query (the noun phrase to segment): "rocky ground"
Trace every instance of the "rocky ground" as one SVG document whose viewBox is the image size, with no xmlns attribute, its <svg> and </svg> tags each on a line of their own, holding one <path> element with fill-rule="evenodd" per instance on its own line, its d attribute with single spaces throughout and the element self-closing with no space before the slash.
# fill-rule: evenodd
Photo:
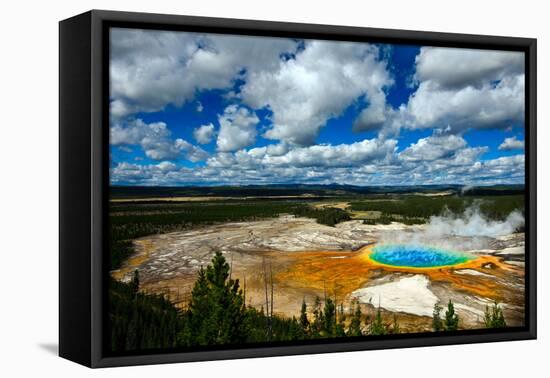
<svg viewBox="0 0 550 378">
<path fill-rule="evenodd" d="M 445 305 L 450 298 L 455 304 L 463 328 L 482 327 L 484 307 L 497 301 L 502 305 L 508 325 L 523 325 L 524 287 L 524 233 L 518 233 L 491 238 L 448 236 L 436 240 L 432 235 L 432 243 L 469 251 L 478 257 L 471 262 L 450 268 L 411 269 L 380 266 L 369 259 L 370 248 L 376 243 L 394 240 L 402 242 L 420 235 L 430 236 L 424 226 L 408 226 L 398 223 L 387 225 L 365 225 L 359 220 L 346 222 L 330 227 L 318 224 L 313 219 L 282 216 L 278 218 L 251 222 L 229 223 L 198 228 L 192 230 L 145 237 L 135 241 L 136 254 L 120 269 L 111 273 L 117 279 L 128 280 L 135 269 L 139 269 L 143 291 L 163 293 L 182 306 L 187 303 L 198 269 L 207 265 L 216 251 L 222 251 L 232 266 L 232 277 L 240 280 L 241 286 L 246 288 L 246 300 L 248 304 L 259 307 L 264 303 L 264 272 L 272 271 L 275 285 L 274 312 L 290 316 L 298 314 L 302 300 L 312 304 L 315 296 L 331 295 L 346 308 L 354 297 L 363 304 L 365 312 L 371 313 L 379 304 L 385 314 L 396 313 L 404 331 L 421 331 L 430 329 L 432 311 L 435 303 Z"/>
</svg>

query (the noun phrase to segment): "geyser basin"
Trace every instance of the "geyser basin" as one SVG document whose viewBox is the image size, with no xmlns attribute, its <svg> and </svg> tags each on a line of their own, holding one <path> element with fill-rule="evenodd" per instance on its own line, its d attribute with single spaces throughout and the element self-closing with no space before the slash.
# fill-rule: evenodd
<svg viewBox="0 0 550 378">
<path fill-rule="evenodd" d="M 407 245 L 385 244 L 374 247 L 370 256 L 371 259 L 379 263 L 392 266 L 403 267 L 408 267 L 425 268 L 447 266 L 461 264 L 474 259 L 474 256 L 466 253 L 419 245 Z"/>
</svg>

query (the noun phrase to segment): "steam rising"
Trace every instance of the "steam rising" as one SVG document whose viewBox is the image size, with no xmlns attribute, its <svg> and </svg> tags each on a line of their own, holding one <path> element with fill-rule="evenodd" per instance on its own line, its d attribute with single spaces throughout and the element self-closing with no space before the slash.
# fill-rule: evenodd
<svg viewBox="0 0 550 378">
<path fill-rule="evenodd" d="M 461 216 L 456 216 L 452 213 L 448 213 L 442 216 L 432 216 L 429 221 L 426 232 L 433 237 L 440 237 L 448 235 L 455 236 L 467 236 L 474 237 L 478 236 L 495 237 L 513 233 L 516 229 L 524 224 L 524 216 L 518 211 L 512 211 L 504 221 L 492 221 L 486 218 L 480 211 L 478 207 L 472 206 L 465 211 Z"/>
<path fill-rule="evenodd" d="M 487 248 L 493 238 L 513 233 L 520 227 L 524 225 L 524 218 L 520 211 L 512 211 L 504 221 L 493 221 L 484 216 L 478 206 L 471 206 L 462 214 L 457 215 L 448 211 L 440 216 L 432 216 L 426 225 L 414 231 L 389 231 L 382 234 L 380 242 L 385 243 L 390 243 L 427 245 L 464 251 Z"/>
<path fill-rule="evenodd" d="M 461 188 L 461 194 L 463 195 L 467 193 L 469 191 L 475 188 L 475 187 L 470 185 L 466 185 Z"/>
</svg>

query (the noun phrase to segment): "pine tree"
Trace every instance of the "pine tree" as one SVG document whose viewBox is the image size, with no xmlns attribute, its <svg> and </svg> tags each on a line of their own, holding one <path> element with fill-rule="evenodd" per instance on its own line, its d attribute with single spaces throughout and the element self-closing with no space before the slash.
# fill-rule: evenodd
<svg viewBox="0 0 550 378">
<path fill-rule="evenodd" d="M 212 338 L 208 329 L 202 325 L 205 320 L 204 316 L 209 313 L 209 298 L 208 298 L 210 291 L 208 281 L 206 277 L 206 272 L 202 266 L 201 267 L 193 288 L 188 311 L 188 326 L 185 328 L 184 333 L 179 335 L 179 338 L 184 345 L 203 344 L 207 344 Z"/>
<path fill-rule="evenodd" d="M 379 305 L 378 308 L 376 316 L 372 324 L 371 325 L 370 334 L 375 335 L 383 335 L 387 334 L 387 327 L 384 325 L 381 313 L 381 308 Z"/>
<path fill-rule="evenodd" d="M 337 323 L 335 329 L 335 336 L 338 337 L 342 337 L 346 336 L 345 327 L 345 316 L 342 302 L 339 306 L 339 310 L 337 312 L 338 314 L 337 319 Z"/>
<path fill-rule="evenodd" d="M 457 314 L 455 313 L 454 306 L 451 300 L 449 300 L 447 310 L 445 314 L 445 322 L 444 326 L 446 331 L 454 331 L 458 329 L 459 318 Z"/>
<path fill-rule="evenodd" d="M 348 329 L 347 335 L 350 336 L 360 336 L 362 335 L 361 326 L 361 319 L 362 315 L 361 310 L 359 303 L 355 300 L 354 300 L 351 305 L 350 309 L 352 313 L 352 316 L 349 328 Z"/>
<path fill-rule="evenodd" d="M 187 345 L 197 344 L 202 345 L 237 343 L 245 341 L 247 334 L 245 323 L 245 311 L 243 295 L 239 287 L 239 281 L 230 279 L 229 275 L 230 267 L 221 253 L 217 252 L 206 270 L 200 268 L 199 274 L 192 291 L 192 296 L 189 308 L 189 326 L 186 333 Z"/>
<path fill-rule="evenodd" d="M 317 295 L 314 303 L 313 315 L 314 317 L 313 322 L 311 325 L 311 333 L 312 337 L 317 338 L 321 336 L 321 332 L 323 325 L 324 322 L 323 317 L 324 319 L 323 313 L 321 309 L 321 303 L 320 299 Z"/>
<path fill-rule="evenodd" d="M 112 351 L 132 350 L 150 348 L 168 348 L 176 346 L 176 336 L 182 328 L 182 323 L 178 309 L 160 295 L 152 295 L 136 292 L 137 280 L 126 283 L 110 280 L 109 285 L 110 304 L 109 311 Z"/>
<path fill-rule="evenodd" d="M 335 311 L 335 307 L 334 303 L 330 297 L 326 297 L 323 314 L 324 315 L 323 320 L 323 332 L 324 336 L 329 337 L 333 336 L 336 324 L 335 317 L 336 312 Z"/>
<path fill-rule="evenodd" d="M 441 331 L 444 329 L 443 322 L 440 315 L 442 308 L 437 302 L 434 306 L 433 312 L 432 327 L 435 332 Z"/>
<path fill-rule="evenodd" d="M 130 286 L 132 290 L 134 298 L 136 296 L 139 290 L 140 285 L 139 274 L 139 270 L 135 269 L 134 274 L 130 283 Z"/>
<path fill-rule="evenodd" d="M 310 323 L 307 316 L 307 307 L 306 302 L 304 296 L 301 308 L 300 317 L 300 325 L 305 336 L 309 333 L 310 329 Z"/>
<path fill-rule="evenodd" d="M 302 340 L 306 338 L 306 335 L 301 325 L 294 315 L 290 322 L 288 332 L 288 336 L 286 337 L 290 340 Z"/>
<path fill-rule="evenodd" d="M 502 309 L 500 307 L 496 301 L 491 309 L 486 305 L 485 316 L 485 326 L 488 328 L 502 328 L 506 327 L 506 324 Z"/>
</svg>

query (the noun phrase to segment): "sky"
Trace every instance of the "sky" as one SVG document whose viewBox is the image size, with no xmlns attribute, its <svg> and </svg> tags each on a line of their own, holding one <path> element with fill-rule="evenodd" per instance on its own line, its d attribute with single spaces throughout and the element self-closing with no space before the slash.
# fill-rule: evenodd
<svg viewBox="0 0 550 378">
<path fill-rule="evenodd" d="M 402 45 L 258 37 L 116 28 L 110 34 L 110 185 L 142 185 L 153 186 L 305 184 L 380 185 L 412 185 L 455 184 L 468 185 L 523 184 L 525 179 L 524 135 L 525 94 L 524 54 L 516 52 Z"/>
</svg>

